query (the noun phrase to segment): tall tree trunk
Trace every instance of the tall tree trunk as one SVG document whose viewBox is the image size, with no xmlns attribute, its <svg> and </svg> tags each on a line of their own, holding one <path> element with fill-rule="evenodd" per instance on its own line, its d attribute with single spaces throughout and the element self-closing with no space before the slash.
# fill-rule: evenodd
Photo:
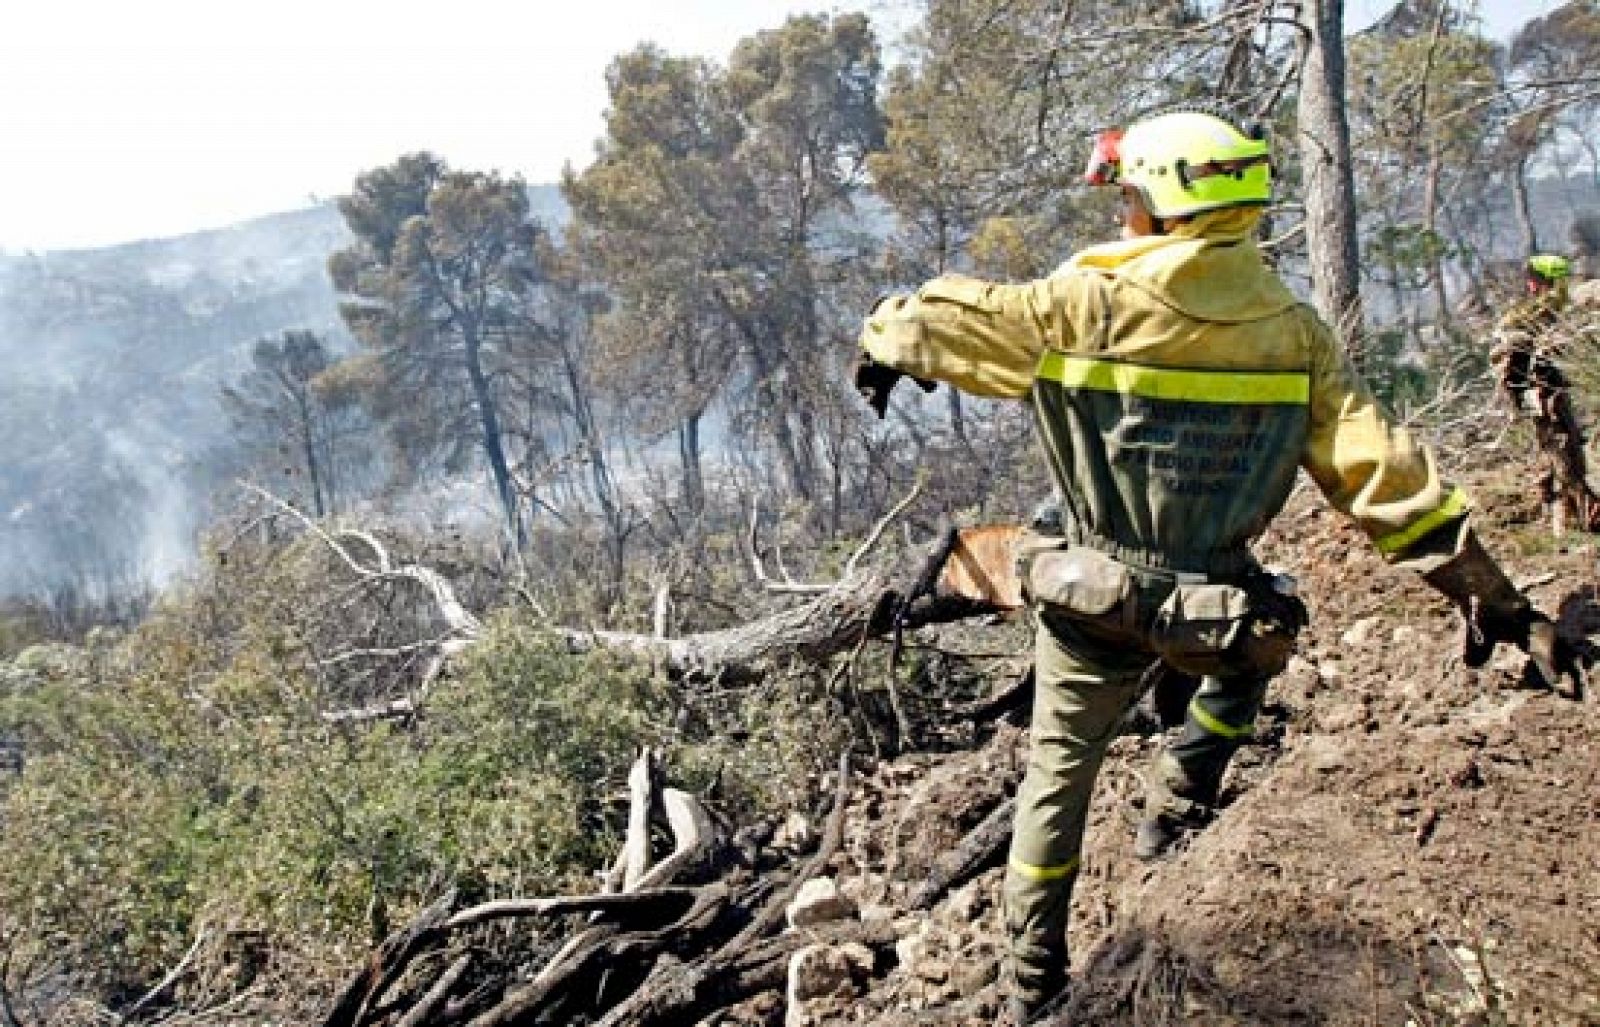
<svg viewBox="0 0 1600 1027">
<path fill-rule="evenodd" d="M 762 414 L 773 436 L 790 490 L 800 498 L 809 501 L 813 496 L 813 485 L 809 468 L 805 464 L 800 447 L 777 387 L 775 364 L 758 343 L 751 348 L 757 378 L 757 391 L 763 406 Z"/>
<path fill-rule="evenodd" d="M 804 464 L 791 426 L 776 387 L 778 365 L 767 348 L 783 338 L 783 334 L 768 324 L 755 324 L 719 287 L 713 286 L 711 292 L 740 333 L 753 367 L 756 391 L 761 405 L 761 419 L 772 434 L 791 491 L 802 499 L 811 500 L 813 491 L 810 471 Z"/>
<path fill-rule="evenodd" d="M 571 345 L 576 339 L 569 335 L 561 340 L 560 353 L 563 373 L 568 391 L 568 405 L 590 469 L 591 488 L 607 529 L 606 548 L 610 563 L 604 589 L 608 597 L 614 601 L 623 586 L 627 529 L 624 506 L 611 474 L 603 440 L 579 360 Z"/>
<path fill-rule="evenodd" d="M 526 545 L 526 534 L 519 511 L 517 500 L 504 450 L 498 415 L 481 361 L 481 341 L 475 330 L 467 329 L 462 332 L 465 363 L 478 412 L 482 446 L 489 463 L 496 488 L 513 542 L 520 549 Z"/>
<path fill-rule="evenodd" d="M 700 429 L 701 413 L 697 411 L 685 416 L 679 423 L 677 432 L 683 491 L 685 503 L 691 513 L 697 515 L 703 512 L 705 502 L 703 473 L 701 463 Z"/>
<path fill-rule="evenodd" d="M 1359 367 L 1362 362 L 1364 317 L 1361 304 L 1356 206 L 1345 95 L 1345 59 L 1343 39 L 1343 0 L 1307 0 L 1303 9 L 1302 80 L 1298 103 L 1299 143 L 1304 166 L 1307 244 L 1316 306 L 1338 333 L 1347 355 Z"/>
<path fill-rule="evenodd" d="M 318 433 L 320 441 L 318 449 L 325 501 L 330 514 L 339 512 L 340 507 L 339 497 L 344 491 L 344 474 L 338 459 L 341 436 L 341 414 L 325 411 L 319 421 L 320 429 Z"/>
<path fill-rule="evenodd" d="M 302 390 L 296 397 L 299 415 L 304 457 L 312 489 L 315 516 L 320 519 L 327 513 L 321 480 L 321 464 L 316 449 L 313 416 L 309 408 L 308 398 Z"/>
<path fill-rule="evenodd" d="M 1452 237 L 1463 243 L 1458 256 L 1458 266 L 1464 279 L 1464 289 L 1457 303 L 1457 307 L 1479 311 L 1486 309 L 1486 303 L 1482 267 L 1482 257 L 1476 245 L 1471 242 L 1467 226 L 1463 224 L 1462 212 L 1459 206 L 1446 206 L 1442 211 L 1444 220 L 1448 223 Z"/>
<path fill-rule="evenodd" d="M 1443 169 L 1443 163 L 1438 144 L 1434 143 L 1430 148 L 1424 190 L 1423 223 L 1428 242 L 1430 282 L 1436 309 L 1436 320 L 1441 327 L 1448 327 L 1451 321 L 1445 276 L 1443 236 L 1438 227 L 1439 187 Z"/>
<path fill-rule="evenodd" d="M 1539 252 L 1539 246 L 1536 225 L 1533 219 L 1527 181 L 1527 167 L 1531 154 L 1523 153 L 1510 169 L 1510 183 L 1513 201 L 1513 207 L 1519 232 L 1523 256 L 1527 257 Z"/>
</svg>

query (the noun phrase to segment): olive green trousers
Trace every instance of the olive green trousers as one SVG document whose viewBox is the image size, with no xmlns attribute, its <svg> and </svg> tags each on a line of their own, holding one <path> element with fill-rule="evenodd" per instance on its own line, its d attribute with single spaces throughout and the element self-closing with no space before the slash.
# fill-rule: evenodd
<svg viewBox="0 0 1600 1027">
<path fill-rule="evenodd" d="M 1027 771 L 1018 796 L 1003 897 L 1014 985 L 1024 997 L 1047 997 L 1066 983 L 1069 909 L 1094 782 L 1106 750 L 1139 695 L 1141 679 L 1155 657 L 1136 638 L 1098 634 L 1066 617 L 1040 612 L 1035 645 L 1036 688 Z M 1179 740 L 1158 758 L 1150 776 L 1146 815 L 1211 807 L 1230 757 L 1249 735 L 1268 680 L 1261 675 L 1205 679 L 1190 705 Z"/>
</svg>

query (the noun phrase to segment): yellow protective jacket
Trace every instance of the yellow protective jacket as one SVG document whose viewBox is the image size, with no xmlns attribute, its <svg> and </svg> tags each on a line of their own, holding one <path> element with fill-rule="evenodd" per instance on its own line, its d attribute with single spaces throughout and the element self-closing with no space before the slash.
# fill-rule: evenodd
<svg viewBox="0 0 1600 1027">
<path fill-rule="evenodd" d="M 1570 303 L 1570 295 L 1567 285 L 1564 281 L 1549 290 L 1524 298 L 1513 304 L 1504 312 L 1497 325 L 1497 332 L 1519 331 L 1535 333 L 1549 330 L 1560 323 L 1563 312 Z"/>
<path fill-rule="evenodd" d="M 918 376 L 937 379 L 972 394 L 1031 399 L 1071 533 L 1138 564 L 1213 575 L 1234 574 L 1249 563 L 1248 545 L 1284 506 L 1299 467 L 1305 467 L 1333 505 L 1355 519 L 1390 560 L 1443 553 L 1412 553 L 1418 540 L 1467 516 L 1467 499 L 1441 481 L 1432 453 L 1388 418 L 1348 364 L 1331 332 L 1310 307 L 1297 301 L 1263 263 L 1252 238 L 1257 212 L 1237 209 L 1203 215 L 1169 233 L 1089 247 L 1047 278 L 1023 284 L 996 284 L 963 277 L 935 278 L 913 296 L 890 298 L 868 316 L 860 344 L 877 360 Z"/>
</svg>

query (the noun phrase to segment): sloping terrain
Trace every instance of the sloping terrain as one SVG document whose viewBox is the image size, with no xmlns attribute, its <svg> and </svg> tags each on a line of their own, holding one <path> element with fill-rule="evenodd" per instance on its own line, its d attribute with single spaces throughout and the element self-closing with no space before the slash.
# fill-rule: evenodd
<svg viewBox="0 0 1600 1027">
<path fill-rule="evenodd" d="M 1150 868 L 1131 859 L 1142 771 L 1158 740 L 1128 735 L 1116 742 L 1101 777 L 1074 912 L 1075 995 L 1063 1022 L 1091 1024 L 1600 1024 L 1600 722 L 1594 697 L 1579 702 L 1523 687 L 1517 655 L 1507 649 L 1481 671 L 1465 668 L 1458 658 L 1459 627 L 1452 610 L 1415 576 L 1385 566 L 1360 535 L 1308 493 L 1300 495 L 1261 547 L 1264 560 L 1295 569 L 1314 618 L 1297 659 L 1273 687 L 1254 744 L 1235 761 L 1222 815 L 1183 852 Z M 879 768 L 849 809 L 851 840 L 836 863 L 840 887 L 859 901 L 864 917 L 894 918 L 901 938 L 893 971 L 787 1012 L 791 1023 L 988 1023 L 994 1020 L 1000 952 L 997 867 L 951 893 L 928 914 L 906 912 L 905 903 L 934 860 L 973 826 L 940 814 L 972 808 L 972 796 L 1014 787 L 1026 743 L 1017 729 L 981 729 L 975 749 L 943 757 L 918 756 Z M 1600 632 L 1594 544 L 1578 536 L 1553 541 L 1514 483 L 1473 482 L 1482 533 L 1513 576 L 1574 638 Z M 719 1022 L 781 1022 L 783 1006 L 774 994 Z"/>
<path fill-rule="evenodd" d="M 1457 615 L 1415 576 L 1385 566 L 1364 539 L 1306 489 L 1261 545 L 1263 559 L 1297 573 L 1314 618 L 1299 655 L 1272 689 L 1253 743 L 1234 761 L 1219 818 L 1184 850 L 1154 867 L 1131 859 L 1144 771 L 1161 739 L 1133 732 L 1115 742 L 1099 783 L 1074 910 L 1074 998 L 1060 1024 L 1600 1025 L 1600 776 L 1596 706 L 1523 686 L 1520 655 L 1507 649 L 1480 671 L 1460 664 Z M 774 714 L 817 744 L 791 747 L 781 768 L 757 752 L 735 773 L 796 774 L 768 803 L 716 810 L 736 832 L 679 882 L 700 898 L 720 894 L 731 915 L 679 925 L 677 906 L 619 928 L 620 975 L 570 973 L 559 1001 L 514 1022 L 770 1024 L 994 1024 L 1004 941 L 998 906 L 1002 850 L 970 846 L 973 837 L 1000 839 L 1027 749 L 1024 711 L 977 699 L 1014 686 L 1027 662 L 1026 625 L 966 622 L 921 629 L 908 639 L 901 690 L 919 746 L 901 757 L 871 761 L 857 722 L 888 715 L 869 678 L 888 661 L 863 660 L 856 721 L 806 719 L 819 691 Z M 582 709 L 620 704 L 641 685 L 637 667 L 580 662 L 548 650 L 529 627 L 487 646 L 449 698 L 436 697 L 425 737 L 454 776 L 465 752 L 486 760 L 485 780 L 518 819 L 565 779 L 526 776 L 494 753 L 537 754 L 549 743 L 582 750 L 581 774 L 592 775 L 599 744 L 621 765 L 643 722 L 613 711 L 591 718 L 561 716 L 564 695 L 582 695 Z M 278 881 L 313 880 L 274 944 L 256 927 L 224 932 L 177 978 L 173 1001 L 195 1023 L 322 1022 L 337 990 L 386 965 L 365 943 L 291 933 L 304 908 L 329 909 L 329 888 L 292 862 Z M 1554 540 L 1509 472 L 1471 479 L 1487 544 L 1575 640 L 1600 634 L 1595 541 L 1580 535 Z M 551 966 L 562 926 L 530 924 L 446 932 L 390 993 L 357 989 L 361 1014 L 338 1022 L 398 1023 L 460 956 L 475 959 L 447 1022 L 466 1022 Z M 400 799 L 380 790 L 374 801 L 410 819 L 463 790 L 462 778 L 413 807 L 408 794 L 433 763 L 406 777 L 415 748 L 402 735 L 372 732 L 378 763 L 344 760 L 317 723 L 307 752 L 314 775 L 402 781 Z M 165 758 L 151 770 L 141 738 L 202 765 L 227 764 L 197 739 L 199 719 L 183 700 L 122 746 L 89 739 L 134 781 L 163 781 Z M 13 974 L 12 997 L 45 1011 L 26 1023 L 106 1023 L 120 995 L 67 1002 L 69 977 L 49 965 Z M 16 678 L 90 682 L 104 699 L 116 660 L 92 642 L 86 649 L 35 647 L 15 662 Z M 845 897 L 805 907 L 807 926 L 776 937 L 789 896 L 822 865 Z M 132 819 L 119 791 L 108 805 L 111 835 L 162 853 L 163 829 Z M 588 889 L 554 875 L 473 895 L 530 899 Z M 43 788 L 25 815 L 53 814 L 70 836 L 78 793 Z M 285 806 L 276 820 L 241 820 L 235 836 L 268 850 L 299 807 Z M 260 777 L 289 773 L 275 764 L 245 761 L 227 771 L 255 809 Z M 618 1013 L 618 1001 L 647 993 L 632 977 L 656 976 L 651 1020 Z M 156 622 L 142 644 L 158 655 L 196 636 Z M 136 862 L 105 891 L 130 915 L 147 907 L 116 897 L 144 886 Z M 410 938 L 412 915 L 383 912 L 371 937 Z M 107 702 L 110 732 L 142 723 L 145 707 Z M 777 991 L 786 966 L 813 968 L 805 997 Z M 855 759 L 846 790 L 825 769 L 852 737 Z M 989 859 L 946 888 L 952 855 L 977 851 Z M 828 816 L 814 821 L 782 811 L 813 800 Z M 398 822 L 349 800 L 391 838 Z M 0 737 L 0 761 L 19 769 L 22 749 Z M 513 819 L 488 835 L 528 845 Z M 249 900 L 224 891 L 211 908 L 245 909 Z M 846 793 L 841 844 L 829 799 Z M 470 794 L 431 823 L 449 823 L 473 802 Z M 320 845 L 328 832 L 313 818 L 302 832 Z M 87 668 L 44 673 L 52 657 Z M 207 801 L 173 788 L 184 809 Z M 168 1017 L 172 1008 L 150 1002 L 144 1016 Z M 139 704 L 165 689 L 129 690 Z M 753 915 L 762 928 L 738 948 Z M 179 959 L 151 960 L 162 975 Z M 240 558 L 230 572 L 253 577 Z"/>
</svg>

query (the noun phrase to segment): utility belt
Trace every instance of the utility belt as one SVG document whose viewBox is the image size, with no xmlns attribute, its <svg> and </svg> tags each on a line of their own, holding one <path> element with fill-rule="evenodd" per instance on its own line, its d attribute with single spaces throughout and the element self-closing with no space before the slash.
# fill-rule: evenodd
<svg viewBox="0 0 1600 1027">
<path fill-rule="evenodd" d="M 1213 554 L 1203 571 L 1191 569 L 1199 565 L 1097 536 L 1076 525 L 1062 525 L 1062 535 L 1027 532 L 1019 543 L 1018 570 L 1025 597 L 1039 608 L 1046 623 L 1060 616 L 1112 642 L 1125 641 L 1146 648 L 1179 671 L 1196 676 L 1272 675 L 1281 671 L 1294 651 L 1297 634 L 1308 622 L 1307 609 L 1295 593 L 1293 578 L 1264 571 L 1248 552 Z"/>
<path fill-rule="evenodd" d="M 1061 535 L 1073 544 L 1089 548 L 1147 573 L 1170 576 L 1176 580 L 1211 580 L 1222 581 L 1243 578 L 1261 569 L 1252 554 L 1245 549 L 1211 551 L 1195 554 L 1180 554 L 1123 544 L 1094 532 L 1075 522 L 1065 521 L 1060 525 Z"/>
</svg>

